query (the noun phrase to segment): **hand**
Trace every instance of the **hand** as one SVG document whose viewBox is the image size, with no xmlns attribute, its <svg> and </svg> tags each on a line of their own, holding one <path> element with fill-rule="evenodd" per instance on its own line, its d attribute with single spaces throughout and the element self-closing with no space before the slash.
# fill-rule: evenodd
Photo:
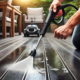
<svg viewBox="0 0 80 80">
<path fill-rule="evenodd" d="M 61 4 L 58 0 L 54 0 L 56 1 L 53 1 L 51 5 L 50 4 L 49 12 L 51 8 L 52 9 L 53 7 L 53 12 L 56 12 L 57 11 L 57 7 L 61 5 Z M 62 16 L 63 13 L 62 10 L 59 10 L 58 14 L 55 16 L 55 18 L 61 16 Z"/>
<path fill-rule="evenodd" d="M 49 12 L 51 8 L 52 9 L 53 7 L 53 12 L 56 12 L 57 11 L 57 7 L 61 5 L 61 4 L 58 0 L 54 0 L 50 6 L 49 10 Z"/>
<path fill-rule="evenodd" d="M 61 26 L 54 31 L 54 37 L 59 38 L 57 39 L 61 38 L 59 39 L 65 39 L 72 33 L 73 29 L 72 27 L 69 27 L 65 25 Z"/>
<path fill-rule="evenodd" d="M 55 17 L 56 18 L 63 15 L 63 14 L 62 10 L 59 10 L 59 11 Z"/>
</svg>

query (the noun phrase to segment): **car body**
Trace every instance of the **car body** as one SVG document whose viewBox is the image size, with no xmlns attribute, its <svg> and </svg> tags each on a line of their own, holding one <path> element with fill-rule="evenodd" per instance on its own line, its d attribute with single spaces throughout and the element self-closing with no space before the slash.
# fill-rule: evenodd
<svg viewBox="0 0 80 80">
<path fill-rule="evenodd" d="M 39 38 L 40 30 L 37 25 L 33 24 L 31 24 L 27 26 L 24 30 L 24 37 L 26 37 L 26 34 L 28 36 L 32 34 L 32 35 L 36 34 Z"/>
</svg>

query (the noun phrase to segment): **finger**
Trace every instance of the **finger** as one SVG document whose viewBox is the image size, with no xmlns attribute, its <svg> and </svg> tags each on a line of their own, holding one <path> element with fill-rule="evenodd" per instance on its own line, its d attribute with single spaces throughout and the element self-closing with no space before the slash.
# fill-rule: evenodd
<svg viewBox="0 0 80 80">
<path fill-rule="evenodd" d="M 61 10 L 60 9 L 57 15 L 60 16 L 64 15 L 63 14 L 63 11 Z"/>
<path fill-rule="evenodd" d="M 54 38 L 55 36 L 55 30 L 54 32 Z"/>
<path fill-rule="evenodd" d="M 60 36 L 59 31 L 57 34 L 57 37 L 59 40 Z"/>
<path fill-rule="evenodd" d="M 56 29 L 54 32 L 54 37 L 57 37 L 56 33 Z"/>
<path fill-rule="evenodd" d="M 61 34 L 60 33 L 60 38 L 63 39 L 63 35 Z"/>
<path fill-rule="evenodd" d="M 57 7 L 58 6 L 54 5 L 53 10 L 55 13 L 57 11 Z"/>
<path fill-rule="evenodd" d="M 66 34 L 63 35 L 64 39 L 68 38 L 67 37 Z"/>
<path fill-rule="evenodd" d="M 57 15 L 53 18 L 57 18 L 59 16 Z"/>
<path fill-rule="evenodd" d="M 58 38 L 59 38 L 59 34 L 57 30 L 55 30 L 55 37 Z"/>
<path fill-rule="evenodd" d="M 59 11 L 55 17 L 53 18 L 56 18 L 60 16 L 62 16 L 63 13 L 62 10 L 59 10 Z"/>
<path fill-rule="evenodd" d="M 68 36 L 64 36 L 64 39 L 68 38 L 66 37 Z"/>
<path fill-rule="evenodd" d="M 64 37 L 65 40 L 67 37 Z"/>
</svg>

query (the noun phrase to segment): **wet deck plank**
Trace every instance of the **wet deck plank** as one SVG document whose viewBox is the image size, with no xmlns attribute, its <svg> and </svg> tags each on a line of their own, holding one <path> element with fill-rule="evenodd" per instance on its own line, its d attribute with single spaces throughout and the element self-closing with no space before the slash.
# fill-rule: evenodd
<svg viewBox="0 0 80 80">
<path fill-rule="evenodd" d="M 54 49 L 61 57 L 70 71 L 72 75 L 74 78 L 74 80 L 80 80 L 80 78 L 79 74 L 80 74 L 78 70 L 80 69 L 76 67 L 78 67 L 80 63 L 79 64 L 80 60 L 80 52 L 76 50 L 76 48 L 72 45 L 71 41 L 71 37 L 69 40 L 62 40 L 56 39 L 50 34 L 49 33 L 46 37 L 47 39 L 50 43 Z M 76 66 L 76 64 L 77 64 L 77 65 Z"/>
<path fill-rule="evenodd" d="M 9 68 L 8 72 L 2 77 L 2 80 L 17 80 L 18 78 L 19 80 L 23 80 L 24 78 L 28 80 L 32 78 L 33 79 L 33 77 L 36 79 L 37 79 L 37 76 L 36 75 L 38 75 L 39 80 L 41 78 L 41 80 L 45 80 L 45 68 L 44 68 L 44 57 L 43 57 L 43 50 L 42 49 L 43 49 L 43 47 L 41 47 L 42 46 L 42 44 L 39 45 L 40 47 L 37 49 L 37 54 L 36 54 L 36 57 L 34 58 L 34 61 L 33 61 L 34 63 L 32 64 L 33 65 L 33 68 L 35 73 L 33 77 L 31 77 L 33 75 L 29 73 L 29 66 L 28 66 L 28 63 L 30 64 L 31 59 L 27 61 L 23 61 L 27 59 L 32 49 L 33 50 L 35 48 L 38 38 L 33 38 L 31 40 L 26 41 L 21 47 L 23 47 L 24 55 L 23 52 L 21 52 L 23 55 L 22 56 L 20 56 L 21 54 L 18 57 L 21 57 L 18 59 L 18 61 L 16 61 L 17 62 L 19 61 L 19 63 L 16 63 Z M 12 61 L 11 63 L 14 63 L 15 60 L 11 60 Z M 9 61 L 8 61 L 7 65 L 9 64 Z M 6 61 L 3 66 L 6 64 Z M 17 57 L 14 58 L 17 59 Z M 25 49 L 26 46 L 27 48 Z M 30 45 L 28 46 L 28 44 Z M 16 54 L 18 54 L 18 52 Z M 27 77 L 26 75 L 28 75 Z M 26 44 L 26 43 L 28 43 Z M 26 62 L 24 63 L 24 62 Z M 17 69 L 15 70 L 15 69 Z M 29 43 L 30 43 L 30 44 Z M 28 47 L 27 46 L 28 46 Z M 25 50 L 24 49 L 25 49 Z M 19 63 L 20 63 L 20 64 Z M 26 76 L 26 77 L 25 76 Z M 35 77 L 34 76 L 35 76 Z"/>
<path fill-rule="evenodd" d="M 8 54 L 5 58 L 4 56 L 4 60 L 2 56 L 2 60 L 0 62 L 0 78 L 2 78 L 5 74 L 7 72 L 9 71 L 7 70 L 11 67 L 9 66 L 13 66 L 11 65 L 21 60 L 22 58 L 23 56 L 24 58 L 24 53 L 26 52 L 26 48 L 29 46 L 29 42 L 27 42 L 32 40 L 28 39 L 30 40 L 26 39 L 26 43 L 22 44 L 20 47 L 18 44 L 18 48 L 14 48 L 16 49 L 11 52 L 10 51 L 9 49 L 8 52 L 9 52 Z M 5 49 L 5 53 L 6 55 L 6 51 Z M 23 45 L 25 44 L 26 46 Z M 15 46 L 14 45 L 14 47 L 15 47 Z M 11 49 L 11 48 L 10 47 L 10 49 Z M 1 53 L 0 52 L 0 54 L 1 54 Z M 26 54 L 26 56 L 27 56 L 27 55 Z"/>
<path fill-rule="evenodd" d="M 67 80 L 65 79 L 70 80 L 75 80 L 73 79 L 72 78 L 70 75 L 70 74 L 67 69 L 62 62 L 56 52 L 55 49 L 53 49 L 51 45 L 47 39 L 45 37 L 43 40 L 45 46 L 46 54 L 47 61 L 48 71 L 50 79 L 50 80 L 54 80 L 52 79 L 57 80 Z M 65 75 L 65 76 L 64 77 L 64 75 Z"/>
<path fill-rule="evenodd" d="M 0 65 L 0 79 L 3 80 L 15 80 L 13 79 L 17 80 L 17 79 L 21 80 L 25 79 L 23 80 L 34 80 L 31 78 L 34 78 L 36 80 L 53 80 L 54 77 L 55 80 L 59 79 L 58 80 L 62 79 L 63 80 L 80 80 L 79 74 L 80 74 L 79 68 L 80 60 L 80 51 L 77 51 L 74 46 L 73 46 L 71 41 L 71 37 L 69 37 L 65 40 L 60 40 L 56 39 L 53 37 L 53 33 L 47 33 L 45 37 L 43 38 L 38 47 L 36 56 L 33 60 L 33 66 L 32 70 L 33 72 L 31 75 L 29 72 L 31 68 L 29 68 L 28 69 L 27 64 L 24 64 L 21 68 L 20 66 L 22 65 L 14 66 L 11 69 L 10 65 L 11 67 L 12 64 L 16 64 L 16 62 L 19 62 L 27 58 L 29 55 L 31 51 L 32 50 L 34 49 L 38 40 L 38 37 L 27 37 L 25 38 L 22 36 L 11 38 L 1 39 L 0 42 L 0 60 L 1 58 Z M 19 68 L 19 66 L 21 69 L 24 68 L 22 72 L 18 72 L 12 71 L 17 68 L 15 67 Z M 49 74 L 50 79 L 47 79 L 46 75 L 47 73 L 47 77 Z M 3 77 L 3 73 L 4 74 L 6 70 L 8 71 L 6 73 Z M 48 70 L 48 72 L 46 71 L 46 67 L 47 66 Z M 47 63 L 46 64 L 46 66 L 45 66 L 45 59 Z M 45 52 L 46 50 L 46 55 L 44 54 Z M 5 70 L 6 65 L 7 67 Z M 10 67 L 10 69 L 9 71 L 9 67 Z M 34 75 L 32 74 L 35 73 Z"/>
</svg>

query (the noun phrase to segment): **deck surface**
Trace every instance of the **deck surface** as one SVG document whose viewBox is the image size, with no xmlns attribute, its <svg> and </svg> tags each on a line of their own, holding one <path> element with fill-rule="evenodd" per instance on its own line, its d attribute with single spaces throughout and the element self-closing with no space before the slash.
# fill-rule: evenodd
<svg viewBox="0 0 80 80">
<path fill-rule="evenodd" d="M 0 80 L 80 80 L 80 75 L 79 77 L 80 71 L 80 51 L 75 48 L 72 44 L 71 39 L 71 37 L 69 37 L 65 40 L 57 39 L 53 37 L 53 33 L 47 33 L 42 39 L 36 51 L 37 52 L 35 58 L 34 58 L 29 55 L 31 51 L 31 50 L 35 49 L 37 41 L 38 41 L 38 37 L 25 37 L 22 35 L 13 37 L 9 37 L 5 39 L 0 39 Z"/>
</svg>

